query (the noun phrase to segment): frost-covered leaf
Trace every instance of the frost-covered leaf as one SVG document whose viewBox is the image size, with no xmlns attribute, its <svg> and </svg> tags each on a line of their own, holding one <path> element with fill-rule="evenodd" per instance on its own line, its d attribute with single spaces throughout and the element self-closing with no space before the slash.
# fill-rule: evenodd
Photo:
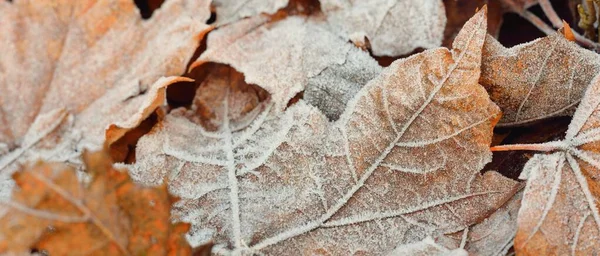
<svg viewBox="0 0 600 256">
<path fill-rule="evenodd" d="M 287 5 L 289 0 L 213 0 L 212 3 L 216 10 L 216 18 L 215 25 L 220 26 L 235 22 L 241 19 L 262 14 L 273 14 Z"/>
<path fill-rule="evenodd" d="M 389 255 L 392 256 L 408 255 L 415 256 L 465 256 L 469 255 L 468 252 L 462 249 L 457 249 L 451 250 L 443 246 L 438 244 L 429 236 L 421 241 L 413 243 L 400 245 L 400 246 L 392 251 Z"/>
<path fill-rule="evenodd" d="M 86 169 L 92 177 L 88 183 L 79 182 L 75 169 L 64 164 L 39 162 L 13 174 L 18 187 L 13 192 L 11 201 L 0 203 L 8 207 L 8 211 L 0 217 L 0 253 L 12 253 L 19 254 L 28 253 L 33 250 L 44 251 L 51 255 L 69 255 L 75 253 L 85 255 L 191 255 L 191 249 L 184 236 L 189 229 L 189 224 L 171 224 L 170 207 L 175 200 L 168 193 L 166 186 L 152 188 L 135 185 L 126 173 L 112 168 L 112 164 L 106 152 L 84 153 Z"/>
<path fill-rule="evenodd" d="M 416 0 L 387 0 L 365 1 L 343 0 L 320 0 L 322 10 L 326 16 L 328 22 L 331 26 L 333 31 L 359 45 L 365 45 L 365 40 L 369 40 L 373 53 L 378 56 L 396 56 L 409 53 L 418 48 L 432 48 L 440 46 L 442 42 L 446 20 L 444 5 L 442 0 L 430 0 L 426 1 Z"/>
<path fill-rule="evenodd" d="M 270 92 L 278 110 L 286 107 L 290 99 L 308 87 L 315 86 L 309 90 L 311 101 L 320 105 L 324 99 L 340 102 L 322 106 L 324 110 L 328 107 L 332 107 L 330 116 L 336 116 L 340 114 L 349 98 L 362 86 L 362 82 L 374 76 L 380 69 L 379 65 L 367 53 L 362 51 L 328 31 L 323 23 L 316 20 L 301 16 L 293 16 L 270 24 L 266 16 L 257 16 L 221 28 L 213 32 L 208 36 L 207 49 L 192 65 L 192 69 L 208 62 L 227 64 L 244 74 L 246 83 L 255 84 Z M 339 84 L 339 87 L 330 85 L 323 85 L 327 83 Z M 349 77 L 350 68 L 354 74 Z M 328 95 L 318 95 L 324 93 Z"/>
<path fill-rule="evenodd" d="M 492 100 L 500 106 L 503 111 L 503 116 L 499 124 L 501 126 L 511 126 L 524 124 L 550 117 L 572 114 L 589 83 L 600 70 L 600 58 L 597 54 L 582 48 L 576 44 L 565 39 L 562 34 L 557 33 L 544 38 L 510 48 L 505 48 L 491 36 L 487 36 L 483 52 L 481 83 L 488 91 Z"/>
<path fill-rule="evenodd" d="M 560 151 L 547 155 L 535 155 L 525 166 L 522 175 L 527 181 L 522 205 L 518 218 L 518 231 L 515 241 L 515 250 L 522 255 L 594 255 L 600 253 L 600 217 L 598 203 L 600 196 L 599 170 L 600 166 L 600 96 L 600 76 L 596 76 L 586 91 L 583 99 L 575 113 L 564 140 L 551 142 L 539 145 L 527 146 L 542 149 Z"/>
<path fill-rule="evenodd" d="M 472 255 L 487 256 L 504 256 L 512 248 L 514 239 L 517 231 L 517 215 L 522 202 L 523 192 L 518 192 L 507 203 L 491 215 L 482 221 L 473 225 L 462 231 L 444 236 L 440 237 L 437 242 L 448 248 L 463 248 Z"/>
<path fill-rule="evenodd" d="M 0 1 L 0 88 L 0 143 L 9 149 L 0 158 L 0 170 L 4 177 L 16 168 L 14 163 L 39 158 L 59 161 L 76 160 L 83 148 L 100 149 L 105 138 L 105 130 L 111 123 L 126 129 L 140 121 L 131 118 L 141 118 L 164 100 L 164 87 L 179 80 L 175 78 L 157 81 L 161 76 L 182 74 L 198 43 L 198 38 L 210 28 L 203 23 L 209 16 L 209 1 L 169 0 L 148 20 L 142 20 L 132 0 L 36 1 L 20 0 L 12 2 Z M 107 140 L 115 140 L 121 132 L 116 132 Z M 2 184 L 2 190 L 10 188 Z"/>
<path fill-rule="evenodd" d="M 249 112 L 252 122 L 230 122 L 245 104 L 230 104 L 237 89 L 231 85 L 224 90 L 220 109 L 222 119 L 214 132 L 207 130 L 195 120 L 193 110 L 179 109 L 173 111 L 148 134 L 140 139 L 137 150 L 138 163 L 130 167 L 131 176 L 141 183 L 156 184 L 168 179 L 170 191 L 183 199 L 174 207 L 174 213 L 180 219 L 194 224 L 188 238 L 194 246 L 211 240 L 215 242 L 214 252 L 220 254 L 234 253 L 284 255 L 292 253 L 345 255 L 390 253 L 401 244 L 418 242 L 430 236 L 456 232 L 483 219 L 509 200 L 517 188 L 517 183 L 491 171 L 483 175 L 478 172 L 492 158 L 489 149 L 493 126 L 499 117 L 499 110 L 478 83 L 481 52 L 486 30 L 485 11 L 481 11 L 465 27 L 457 38 L 452 51 L 442 48 L 428 51 L 394 63 L 359 91 L 337 122 L 331 122 L 315 108 L 301 100 L 283 111 L 275 108 L 277 102 L 268 99 Z"/>
</svg>

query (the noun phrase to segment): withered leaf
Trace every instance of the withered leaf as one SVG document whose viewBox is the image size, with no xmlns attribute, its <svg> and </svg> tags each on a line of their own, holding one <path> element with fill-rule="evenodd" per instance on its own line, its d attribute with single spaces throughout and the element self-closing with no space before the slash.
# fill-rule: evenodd
<svg viewBox="0 0 600 256">
<path fill-rule="evenodd" d="M 530 145 L 519 145 L 527 148 L 549 150 L 558 150 L 558 152 L 546 155 L 535 155 L 525 166 L 520 178 L 527 179 L 522 206 L 518 218 L 518 231 L 515 241 L 515 250 L 522 255 L 592 255 L 600 253 L 600 217 L 598 203 L 600 196 L 600 183 L 598 183 L 600 163 L 599 143 L 600 139 L 600 96 L 600 77 L 596 76 L 592 82 L 575 113 L 564 140 Z"/>
<path fill-rule="evenodd" d="M 70 255 L 75 252 L 81 255 L 191 255 L 191 249 L 184 236 L 189 229 L 189 224 L 181 223 L 171 225 L 170 206 L 175 200 L 168 193 L 166 185 L 155 188 L 142 187 L 133 183 L 126 172 L 114 169 L 108 155 L 103 151 L 84 154 L 86 168 L 93 178 L 87 183 L 79 182 L 75 169 L 64 164 L 39 162 L 13 174 L 18 187 L 13 192 L 12 200 L 1 203 L 9 208 L 0 219 L 0 253 L 27 253 L 34 249 L 45 251 L 51 255 Z"/>
<path fill-rule="evenodd" d="M 504 114 L 498 126 L 508 126 L 521 125 L 550 117 L 564 115 L 571 115 L 579 102 L 586 88 L 595 75 L 600 71 L 600 57 L 596 54 L 580 47 L 576 44 L 565 39 L 562 34 L 557 33 L 544 38 L 510 48 L 505 48 L 491 36 L 487 37 L 484 45 L 481 77 L 480 81 L 489 93 L 492 100 L 499 105 Z"/>
<path fill-rule="evenodd" d="M 216 17 L 215 26 L 221 26 L 235 22 L 241 19 L 262 14 L 273 14 L 287 5 L 289 0 L 213 0 L 212 3 L 216 10 Z"/>
<path fill-rule="evenodd" d="M 451 250 L 441 245 L 436 243 L 432 237 L 429 236 L 421 241 L 416 242 L 407 244 L 403 244 L 398 247 L 392 251 L 389 255 L 400 255 L 423 256 L 465 256 L 469 255 L 468 252 L 463 249 L 457 249 Z"/>
<path fill-rule="evenodd" d="M 100 149 L 105 138 L 105 129 L 111 124 L 134 124 L 141 120 L 131 120 L 132 115 L 141 118 L 152 110 L 144 108 L 155 106 L 163 101 L 161 90 L 169 84 L 179 80 L 175 78 L 156 81 L 163 76 L 182 74 L 200 39 L 209 28 L 204 22 L 209 16 L 209 1 L 174 0 L 168 1 L 148 20 L 142 20 L 133 1 L 107 0 L 61 1 L 34 1 L 22 0 L 13 2 L 0 1 L 0 91 L 0 148 L 4 148 L 0 160 L 0 169 L 4 177 L 16 168 L 14 163 L 38 158 L 60 161 L 76 161 L 83 148 Z"/>
<path fill-rule="evenodd" d="M 221 28 L 211 33 L 207 40 L 207 50 L 192 64 L 192 68 L 202 68 L 201 65 L 209 62 L 227 64 L 244 74 L 247 84 L 255 84 L 263 88 L 271 94 L 276 110 L 282 110 L 296 94 L 306 89 L 308 93 L 307 97 L 318 106 L 323 103 L 322 109 L 327 111 L 327 115 L 335 119 L 344 109 L 347 101 L 369 80 L 378 73 L 381 68 L 369 55 L 328 31 L 323 23 L 317 20 L 301 16 L 293 16 L 270 24 L 266 16 L 256 16 Z"/>
<path fill-rule="evenodd" d="M 439 238 L 437 242 L 447 248 L 463 248 L 472 255 L 486 256 L 506 255 L 513 245 L 513 240 L 517 231 L 517 218 L 521 203 L 523 194 L 521 190 L 513 196 L 506 204 L 498 209 L 491 215 L 482 221 L 471 226 L 462 231 L 452 234 L 448 234 Z"/>
<path fill-rule="evenodd" d="M 440 46 L 442 42 L 446 20 L 444 5 L 442 0 L 421 1 L 417 0 L 382 0 L 372 1 L 332 0 L 320 0 L 321 8 L 334 32 L 350 40 L 359 45 L 364 45 L 367 38 L 371 46 L 373 54 L 379 56 L 397 56 L 409 53 L 418 48 L 432 48 Z"/>
<path fill-rule="evenodd" d="M 469 22 L 458 36 L 452 51 L 442 48 L 429 51 L 395 62 L 359 91 L 337 122 L 331 122 L 315 108 L 301 100 L 283 111 L 276 109 L 277 101 L 267 100 L 247 114 L 255 116 L 250 123 L 229 122 L 230 118 L 223 118 L 215 131 L 209 131 L 190 118 L 194 111 L 182 109 L 173 111 L 147 135 L 140 139 L 136 154 L 139 161 L 129 169 L 133 178 L 141 183 L 156 184 L 168 179 L 170 191 L 183 199 L 175 205 L 174 212 L 180 219 L 194 224 L 188 238 L 193 245 L 214 240 L 213 252 L 221 254 L 323 254 L 344 255 L 389 253 L 400 244 L 413 243 L 435 235 L 457 232 L 485 218 L 511 198 L 517 188 L 517 183 L 494 172 L 479 173 L 484 164 L 490 161 L 489 145 L 493 126 L 499 117 L 499 110 L 478 83 L 481 52 L 486 30 L 486 11 L 481 11 Z M 228 94 L 236 87 L 228 86 L 223 91 L 221 117 L 229 117 L 231 112 L 238 113 L 242 104 L 231 104 Z"/>
</svg>

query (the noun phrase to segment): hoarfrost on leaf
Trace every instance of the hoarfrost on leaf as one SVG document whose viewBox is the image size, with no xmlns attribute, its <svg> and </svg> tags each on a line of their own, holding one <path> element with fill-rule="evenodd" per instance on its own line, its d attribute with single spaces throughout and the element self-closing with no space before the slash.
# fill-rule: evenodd
<svg viewBox="0 0 600 256">
<path fill-rule="evenodd" d="M 457 232 L 487 216 L 511 198 L 518 187 L 517 183 L 494 172 L 478 173 L 491 158 L 489 147 L 493 126 L 499 117 L 499 110 L 478 83 L 481 54 L 486 28 L 486 11 L 482 10 L 471 19 L 457 37 L 452 52 L 444 48 L 431 50 L 394 63 L 360 90 L 337 122 L 330 122 L 320 111 L 301 100 L 284 110 L 278 109 L 279 99 L 275 96 L 256 105 L 255 110 L 244 113 L 253 117 L 251 122 L 230 122 L 245 104 L 230 104 L 232 94 L 237 94 L 235 85 L 224 87 L 219 117 L 224 117 L 213 130 L 208 130 L 196 118 L 193 110 L 178 109 L 171 112 L 147 135 L 140 139 L 136 154 L 139 162 L 129 167 L 132 177 L 142 183 L 155 184 L 167 180 L 171 191 L 183 199 L 174 207 L 174 213 L 179 219 L 193 224 L 189 237 L 196 243 L 208 238 L 216 242 L 213 252 L 221 254 L 262 253 L 276 255 L 288 254 L 292 251 L 307 254 L 377 254 L 390 253 L 400 244 L 419 242 L 428 236 Z M 286 22 L 301 24 L 305 22 L 294 18 Z"/>
<path fill-rule="evenodd" d="M 595 53 L 582 48 L 573 42 L 568 41 L 560 32 L 525 44 L 509 48 L 505 48 L 491 36 L 487 36 L 483 51 L 482 72 L 480 81 L 489 93 L 492 100 L 499 105 L 504 114 L 498 126 L 510 126 L 521 125 L 551 117 L 563 115 L 571 115 L 583 96 L 585 90 L 593 78 L 600 70 L 600 57 Z"/>
<path fill-rule="evenodd" d="M 443 0 L 422 1 L 418 0 L 387 0 L 367 1 L 339 0 L 320 0 L 321 7 L 332 30 L 344 38 L 352 40 L 356 45 L 365 45 L 364 40 L 368 39 L 375 56 L 397 56 L 410 53 L 417 48 L 432 48 L 440 46 L 442 42 L 446 23 L 446 18 Z"/>
<path fill-rule="evenodd" d="M 152 111 L 146 107 L 155 107 L 164 101 L 164 87 L 178 80 L 174 78 L 159 81 L 162 76 L 179 75 L 185 71 L 185 66 L 198 44 L 198 40 L 210 27 L 203 23 L 209 15 L 209 1 L 169 0 L 147 21 L 142 20 L 133 1 L 101 0 L 67 1 L 36 1 L 23 0 L 14 2 L 0 1 L 0 80 L 0 144 L 7 146 L 9 152 L 0 155 L 0 179 L 3 183 L 20 162 L 37 159 L 78 162 L 78 157 L 83 148 L 100 149 L 105 139 L 115 140 L 121 132 L 111 133 L 111 138 L 105 137 L 105 130 L 111 124 L 120 124 L 123 130 L 141 120 L 131 120 L 132 116 L 143 118 Z M 2 186 L 0 194 L 4 194 L 11 186 Z"/>
<path fill-rule="evenodd" d="M 335 107 L 327 111 L 328 116 L 334 119 L 343 111 L 347 102 L 363 85 L 380 71 L 381 67 L 370 56 L 327 30 L 326 25 L 317 19 L 300 16 L 291 16 L 285 19 L 270 23 L 266 16 L 256 16 L 221 28 L 211 33 L 207 40 L 207 50 L 192 64 L 192 68 L 199 68 L 209 62 L 227 64 L 244 74 L 246 83 L 258 85 L 270 93 L 277 110 L 283 110 L 294 96 L 307 89 L 309 101 L 324 110 L 328 107 Z M 322 84 L 339 79 L 334 83 L 342 83 L 335 86 Z M 327 105 L 323 100 L 338 101 Z M 346 74 L 353 71 L 353 75 Z"/>
<path fill-rule="evenodd" d="M 516 252 L 525 255 L 554 254 L 591 255 L 600 253 L 600 215 L 598 205 L 598 201 L 600 197 L 600 185 L 598 181 L 598 169 L 600 169 L 600 153 L 598 149 L 600 141 L 600 97 L 600 76 L 596 76 L 592 81 L 574 115 L 564 140 L 548 142 L 543 144 L 533 145 L 534 148 L 544 148 L 558 151 L 547 155 L 536 155 L 527 162 L 520 178 L 527 179 L 527 183 L 518 219 L 518 230 L 515 240 L 515 246 Z"/>
</svg>

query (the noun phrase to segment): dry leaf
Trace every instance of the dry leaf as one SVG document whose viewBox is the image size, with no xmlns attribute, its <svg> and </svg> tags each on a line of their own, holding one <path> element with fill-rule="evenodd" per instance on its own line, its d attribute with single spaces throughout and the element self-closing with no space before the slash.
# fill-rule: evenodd
<svg viewBox="0 0 600 256">
<path fill-rule="evenodd" d="M 383 0 L 371 1 L 333 0 L 320 0 L 322 10 L 332 28 L 333 32 L 337 33 L 358 45 L 364 45 L 367 38 L 372 48 L 373 54 L 379 56 L 397 56 L 410 53 L 417 48 L 432 48 L 441 46 L 446 20 L 444 5 L 441 0 L 422 1 L 418 0 Z"/>
<path fill-rule="evenodd" d="M 262 14 L 273 14 L 278 11 L 278 10 L 287 6 L 289 0 L 213 0 L 212 3 L 216 10 L 216 17 L 215 26 L 221 26 L 235 22 L 244 18 L 255 16 Z"/>
<path fill-rule="evenodd" d="M 471 254 L 469 255 L 489 256 L 506 255 L 513 245 L 513 240 L 517 231 L 517 215 L 521 205 L 523 193 L 519 192 L 514 195 L 507 203 L 483 221 L 469 227 L 463 231 L 440 237 L 437 242 L 448 248 L 463 248 Z"/>
<path fill-rule="evenodd" d="M 292 16 L 278 22 L 268 23 L 268 18 L 264 16 L 256 16 L 219 29 L 209 34 L 207 42 L 207 50 L 192 64 L 192 68 L 200 66 L 208 62 L 227 64 L 244 74 L 247 84 L 255 84 L 263 88 L 271 94 L 277 110 L 283 110 L 294 96 L 309 87 L 315 86 L 309 90 L 309 97 L 315 97 L 312 101 L 318 103 L 326 100 L 336 99 L 339 103 L 333 103 L 325 107 L 334 106 L 329 115 L 333 117 L 338 116 L 344 108 L 346 103 L 362 85 L 361 82 L 366 81 L 377 73 L 381 67 L 367 53 L 360 50 L 328 31 L 323 23 L 317 20 L 299 16 Z M 318 95 L 319 91 L 330 90 L 323 85 L 325 81 L 339 83 L 339 87 L 332 86 L 331 97 Z M 335 79 L 348 77 L 347 72 L 354 72 L 353 76 L 342 82 Z"/>
<path fill-rule="evenodd" d="M 565 39 L 563 35 L 557 33 L 550 36 L 507 49 L 490 36 L 487 37 L 484 45 L 481 77 L 480 81 L 488 91 L 492 100 L 500 106 L 503 111 L 503 116 L 498 126 L 509 126 L 520 125 L 555 116 L 570 115 L 580 101 L 586 88 L 595 75 L 600 71 L 600 58 L 594 53 L 580 47 L 574 43 Z"/>
<path fill-rule="evenodd" d="M 389 255 L 395 255 L 400 256 L 400 255 L 423 256 L 469 256 L 468 252 L 463 249 L 457 249 L 451 250 L 443 246 L 438 244 L 429 236 L 424 239 L 415 243 L 405 244 L 400 245 L 400 246 L 392 251 Z"/>
<path fill-rule="evenodd" d="M 518 219 L 518 231 L 515 241 L 515 248 L 518 253 L 524 255 L 594 255 L 600 253 L 600 216 L 597 203 L 600 197 L 600 184 L 598 183 L 600 163 L 599 141 L 600 109 L 600 96 L 600 77 L 596 77 L 587 90 L 584 98 L 575 113 L 564 140 L 532 145 L 517 145 L 525 148 L 560 151 L 547 155 L 535 155 L 525 166 L 520 178 L 527 179 L 527 185 Z"/>
<path fill-rule="evenodd" d="M 187 255 L 191 254 L 191 248 L 183 236 L 189 230 L 189 224 L 171 224 L 170 215 L 170 206 L 175 201 L 168 193 L 166 186 L 155 188 L 148 188 L 133 184 L 127 173 L 111 168 L 112 164 L 106 152 L 84 153 L 87 170 L 92 177 L 88 183 L 79 183 L 75 169 L 64 164 L 40 162 L 14 174 L 18 189 L 14 190 L 12 200 L 7 202 L 1 202 L 10 209 L 0 219 L 0 253 L 27 253 L 34 249 L 46 252 L 50 255 L 69 255 L 75 253 L 83 255 Z"/>
<path fill-rule="evenodd" d="M 481 54 L 486 28 L 485 11 L 481 11 L 466 26 L 457 38 L 452 51 L 442 48 L 422 53 L 396 62 L 361 89 L 337 122 L 329 122 L 324 115 L 301 100 L 283 111 L 277 110 L 273 101 L 258 104 L 248 115 L 253 115 L 252 122 L 240 126 L 226 117 L 214 132 L 208 131 L 189 117 L 195 112 L 183 109 L 173 111 L 147 135 L 140 139 L 137 150 L 138 162 L 130 168 L 131 177 L 143 183 L 156 184 L 168 179 L 170 191 L 182 198 L 173 211 L 180 219 L 194 224 L 188 238 L 193 245 L 214 240 L 213 252 L 220 254 L 235 253 L 283 255 L 288 254 L 327 254 L 340 255 L 389 253 L 400 244 L 417 242 L 431 235 L 457 232 L 483 219 L 509 200 L 517 188 L 517 183 L 493 172 L 482 175 L 478 172 L 492 156 L 488 149 L 493 126 L 499 117 L 499 111 L 478 83 Z M 230 104 L 233 86 L 224 86 L 220 116 L 229 117 L 231 113 L 238 113 L 244 104 Z"/>
<path fill-rule="evenodd" d="M 125 130 L 141 121 L 131 117 L 141 118 L 164 100 L 164 87 L 178 79 L 156 80 L 165 75 L 181 75 L 201 36 L 210 28 L 203 23 L 209 16 L 209 1 L 168 0 L 149 20 L 142 21 L 133 2 L 128 0 L 42 1 L 21 0 L 13 2 L 0 1 L 0 52 L 0 90 L 0 146 L 6 152 L 0 152 L 0 169 L 5 177 L 17 167 L 13 163 L 39 158 L 60 161 L 76 161 L 83 148 L 100 148 L 105 138 L 105 129 L 111 124 L 119 124 Z"/>
</svg>

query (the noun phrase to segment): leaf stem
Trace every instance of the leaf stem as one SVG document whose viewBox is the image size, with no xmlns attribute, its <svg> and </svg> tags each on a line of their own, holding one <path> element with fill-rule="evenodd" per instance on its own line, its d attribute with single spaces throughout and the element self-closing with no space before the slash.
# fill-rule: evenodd
<svg viewBox="0 0 600 256">
<path fill-rule="evenodd" d="M 491 152 L 506 151 L 540 151 L 547 152 L 566 149 L 569 146 L 565 142 L 561 141 L 551 141 L 551 142 L 532 144 L 512 144 L 495 146 L 490 148 Z"/>
</svg>

